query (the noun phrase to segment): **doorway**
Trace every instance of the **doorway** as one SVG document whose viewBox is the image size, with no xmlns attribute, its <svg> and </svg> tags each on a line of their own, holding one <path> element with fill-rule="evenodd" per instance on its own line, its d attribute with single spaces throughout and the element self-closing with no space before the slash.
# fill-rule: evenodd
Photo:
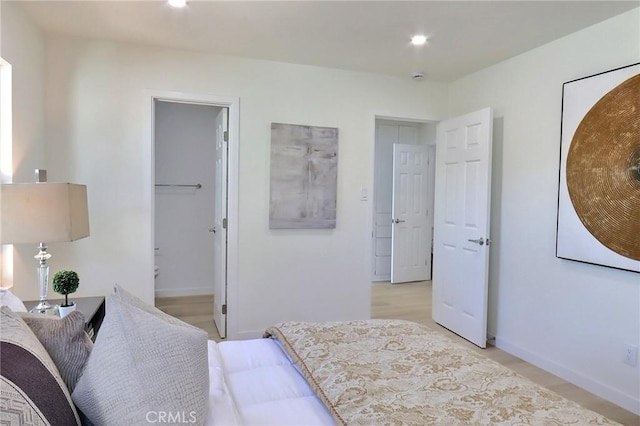
<svg viewBox="0 0 640 426">
<path fill-rule="evenodd" d="M 433 290 L 432 307 L 433 319 L 439 324 L 451 330 L 480 347 L 486 347 L 489 248 L 490 238 L 489 233 L 493 112 L 490 107 L 426 126 L 425 133 L 431 135 L 433 143 L 438 148 L 431 167 L 435 175 L 428 186 L 431 192 L 432 247 L 434 269 L 432 285 Z M 386 277 L 378 267 L 381 241 L 390 232 L 381 229 L 395 217 L 388 215 L 389 210 L 384 191 L 389 192 L 389 174 L 388 146 L 399 146 L 396 141 L 402 132 L 407 133 L 403 122 L 376 119 L 376 136 L 374 190 L 375 198 L 373 228 L 373 281 L 381 281 Z M 379 136 L 386 131 L 391 142 L 385 141 Z M 386 177 L 382 171 L 387 167 Z M 389 250 L 391 258 L 395 253 Z"/>
<path fill-rule="evenodd" d="M 215 151 L 217 145 L 215 119 L 222 108 L 217 106 L 156 100 L 154 109 L 155 189 L 155 241 L 154 248 L 155 270 L 155 297 L 178 297 L 213 294 L 214 258 L 214 241 L 209 231 L 214 225 L 214 207 L 218 198 L 216 172 Z"/>
<path fill-rule="evenodd" d="M 397 119 L 375 118 L 375 142 L 373 228 L 372 233 L 373 243 L 372 282 L 387 281 L 402 282 L 431 280 L 431 256 L 433 217 L 434 165 L 436 131 L 437 122 L 422 122 Z M 404 189 L 415 190 L 425 198 L 420 202 L 420 210 L 424 217 L 420 224 L 422 228 L 420 238 L 422 245 L 419 256 L 415 258 L 416 250 L 406 250 L 407 244 L 418 244 L 418 240 L 398 244 L 401 238 L 412 234 L 413 230 L 406 232 L 409 218 L 396 207 L 396 213 L 404 217 L 392 217 L 395 193 L 395 200 L 403 199 L 402 186 L 398 184 L 394 187 L 394 146 L 397 155 L 407 155 L 407 160 L 413 164 L 419 159 L 425 165 L 424 174 L 420 179 L 420 190 L 413 179 Z M 421 147 L 419 156 L 409 152 L 401 146 L 409 147 Z M 413 265 L 413 268 L 402 268 L 402 265 Z M 406 274 L 407 269 L 413 270 L 410 274 Z"/>
<path fill-rule="evenodd" d="M 151 149 L 150 221 L 151 227 L 150 255 L 153 260 L 152 265 L 158 265 L 157 277 L 150 283 L 150 291 L 153 296 L 168 290 L 162 278 L 181 281 L 182 287 L 169 287 L 171 295 L 214 294 L 213 313 L 218 309 L 222 315 L 216 317 L 215 324 L 222 337 L 232 337 L 236 331 L 233 313 L 229 312 L 237 300 L 238 188 L 238 170 L 239 98 L 234 98 L 170 92 L 145 91 L 148 106 L 147 135 Z M 166 109 L 174 111 L 168 115 L 174 119 L 190 110 L 207 117 L 199 132 L 209 139 L 194 148 L 186 142 L 187 133 L 197 132 L 192 128 L 174 133 L 170 149 L 160 148 L 156 143 L 162 120 L 159 116 Z M 222 179 L 216 176 L 219 146 L 218 139 L 224 139 L 224 158 L 225 172 Z M 170 229 L 173 235 L 183 233 L 192 239 L 164 240 L 160 226 Z M 187 275 L 171 278 L 170 270 L 177 266 L 181 258 L 187 266 L 181 270 Z M 181 151 L 188 151 L 203 159 L 203 164 L 196 163 L 194 159 L 187 160 Z M 224 115 L 224 132 L 218 127 Z M 168 204 L 170 208 L 169 213 L 161 211 Z M 165 175 L 164 168 L 168 168 L 173 171 Z M 168 151 L 170 155 L 163 154 L 162 149 Z M 199 275 L 199 281 L 191 278 Z M 167 256 L 170 251 L 174 256 Z"/>
</svg>

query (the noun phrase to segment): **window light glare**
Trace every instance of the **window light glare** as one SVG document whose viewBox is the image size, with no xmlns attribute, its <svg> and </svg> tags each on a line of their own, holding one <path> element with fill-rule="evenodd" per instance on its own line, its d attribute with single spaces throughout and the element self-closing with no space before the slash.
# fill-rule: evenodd
<svg viewBox="0 0 640 426">
<path fill-rule="evenodd" d="M 176 8 L 181 8 L 186 6 L 187 1 L 185 0 L 168 0 L 168 4 L 173 7 Z"/>
<path fill-rule="evenodd" d="M 423 35 L 416 35 L 411 38 L 411 43 L 416 46 L 424 45 L 426 43 L 427 39 L 427 37 Z"/>
</svg>

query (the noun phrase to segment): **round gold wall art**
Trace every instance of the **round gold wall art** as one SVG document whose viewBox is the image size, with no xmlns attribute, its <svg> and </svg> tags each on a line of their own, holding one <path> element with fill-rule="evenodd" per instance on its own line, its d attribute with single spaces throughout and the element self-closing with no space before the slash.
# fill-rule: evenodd
<svg viewBox="0 0 640 426">
<path fill-rule="evenodd" d="M 582 223 L 592 235 L 606 247 L 625 257 L 640 261 L 640 74 L 626 80 L 602 97 L 583 118 L 574 134 L 568 154 L 566 168 L 566 177 L 569 195 L 575 210 Z"/>
</svg>

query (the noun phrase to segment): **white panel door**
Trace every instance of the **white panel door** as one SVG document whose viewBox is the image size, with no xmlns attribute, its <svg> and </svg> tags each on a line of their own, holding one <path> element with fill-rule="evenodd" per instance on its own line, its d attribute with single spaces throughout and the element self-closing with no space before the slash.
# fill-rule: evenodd
<svg viewBox="0 0 640 426">
<path fill-rule="evenodd" d="M 214 237 L 214 251 L 213 255 L 214 271 L 214 321 L 221 338 L 226 338 L 227 325 L 226 321 L 227 289 L 227 228 L 226 224 L 227 212 L 227 192 L 228 128 L 228 108 L 222 108 L 216 119 L 215 201 L 214 228 L 212 229 Z"/>
<path fill-rule="evenodd" d="M 434 229 L 434 256 L 432 314 L 435 321 L 482 348 L 486 347 L 490 204 L 492 135 L 492 110 L 489 108 L 439 123 L 437 130 Z"/>
<path fill-rule="evenodd" d="M 397 283 L 426 280 L 428 276 L 427 266 L 428 236 L 428 195 L 427 180 L 429 155 L 427 146 L 422 145 L 393 144 L 393 192 L 392 215 L 392 250 L 391 283 Z"/>
</svg>

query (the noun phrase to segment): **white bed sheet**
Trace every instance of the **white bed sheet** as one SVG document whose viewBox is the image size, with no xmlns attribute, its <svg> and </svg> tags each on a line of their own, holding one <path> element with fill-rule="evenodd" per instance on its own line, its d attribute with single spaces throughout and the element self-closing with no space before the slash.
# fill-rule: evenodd
<svg viewBox="0 0 640 426">
<path fill-rule="evenodd" d="M 205 426 L 236 425 L 335 425 L 332 416 L 324 405 L 308 385 L 306 381 L 277 342 L 271 339 L 255 339 L 241 341 L 209 342 L 209 373 L 210 377 L 209 412 L 205 422 Z"/>
</svg>

